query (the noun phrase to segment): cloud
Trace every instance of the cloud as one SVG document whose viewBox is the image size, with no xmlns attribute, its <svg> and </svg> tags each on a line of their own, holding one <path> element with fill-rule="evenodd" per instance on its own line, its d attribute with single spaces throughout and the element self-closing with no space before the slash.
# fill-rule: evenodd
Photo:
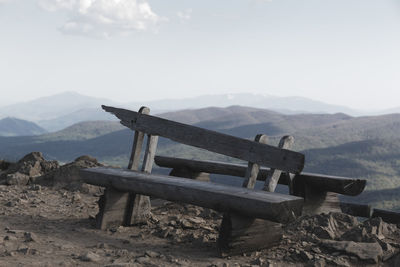
<svg viewBox="0 0 400 267">
<path fill-rule="evenodd" d="M 54 12 L 62 10 L 67 12 L 69 19 L 60 29 L 63 33 L 70 34 L 78 34 L 96 37 L 107 37 L 115 35 L 126 34 L 139 31 L 146 31 L 154 29 L 161 21 L 165 20 L 153 12 L 147 0 L 39 0 L 40 6 L 48 11 Z"/>
<path fill-rule="evenodd" d="M 188 9 L 181 11 L 177 12 L 177 15 L 180 20 L 183 21 L 191 19 L 192 11 L 192 9 Z"/>
</svg>

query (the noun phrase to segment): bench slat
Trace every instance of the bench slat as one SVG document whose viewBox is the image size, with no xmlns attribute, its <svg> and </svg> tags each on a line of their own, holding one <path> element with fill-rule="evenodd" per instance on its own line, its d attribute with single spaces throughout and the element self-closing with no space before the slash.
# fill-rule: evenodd
<svg viewBox="0 0 400 267">
<path fill-rule="evenodd" d="M 156 156 L 155 159 L 156 164 L 161 167 L 174 168 L 180 168 L 184 167 L 196 172 L 204 172 L 218 174 L 235 176 L 240 177 L 244 177 L 247 167 L 246 165 L 212 161 L 190 160 L 186 159 L 160 156 Z M 364 189 L 366 185 L 366 180 L 343 177 L 323 175 L 324 174 L 306 173 L 304 172 L 295 176 L 297 177 L 295 178 L 302 179 L 309 185 L 317 188 L 323 191 L 327 191 L 347 195 L 355 196 L 360 194 Z M 257 180 L 264 181 L 271 170 L 262 166 L 258 175 Z M 282 173 L 278 182 L 281 184 L 288 185 L 289 176 L 286 173 Z"/>
<path fill-rule="evenodd" d="M 294 173 L 300 173 L 304 166 L 304 155 L 300 153 L 264 144 L 259 143 L 249 140 L 220 133 L 213 131 L 164 119 L 128 110 L 103 105 L 102 108 L 106 111 L 114 114 L 120 119 L 122 124 L 131 129 L 141 131 L 149 134 L 161 136 L 183 144 L 205 149 L 210 151 L 251 162 L 277 169 Z"/>
<path fill-rule="evenodd" d="M 98 168 L 84 169 L 80 171 L 81 176 L 85 182 L 95 185 L 114 188 L 121 191 L 147 195 L 171 201 L 187 203 L 212 209 L 224 212 L 235 212 L 246 216 L 264 219 L 282 223 L 286 223 L 301 215 L 303 199 L 298 197 L 287 195 L 262 191 L 213 183 L 206 183 L 199 181 L 168 176 L 142 173 L 130 170 L 100 167 Z"/>
</svg>

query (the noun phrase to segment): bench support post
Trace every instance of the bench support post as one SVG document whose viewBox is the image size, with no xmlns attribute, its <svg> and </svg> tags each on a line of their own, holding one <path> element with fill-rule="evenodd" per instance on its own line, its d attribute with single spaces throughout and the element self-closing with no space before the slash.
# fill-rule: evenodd
<svg viewBox="0 0 400 267">
<path fill-rule="evenodd" d="M 128 225 L 142 223 L 146 221 L 150 214 L 151 205 L 149 197 L 125 192 L 121 192 L 110 187 L 107 187 L 103 196 L 102 195 L 99 201 L 99 212 L 96 217 L 96 227 L 103 230 L 115 225 Z M 128 166 L 128 169 L 133 170 L 139 170 L 140 158 L 145 136 L 144 132 L 135 131 L 131 154 Z M 158 139 L 158 136 L 149 135 L 147 139 L 147 144 L 142 169 L 143 172 L 151 173 Z M 141 107 L 138 113 L 141 114 L 149 114 L 150 112 L 149 108 L 145 107 Z"/>
<path fill-rule="evenodd" d="M 282 224 L 266 220 L 252 218 L 231 213 L 224 214 L 220 229 L 218 241 L 218 246 L 221 256 L 229 256 L 266 248 L 271 247 L 279 243 L 283 235 Z M 259 171 L 259 165 L 255 163 L 249 162 L 246 172 L 243 187 L 253 189 L 255 185 Z M 255 137 L 255 141 L 265 144 L 268 142 L 268 136 L 259 134 Z"/>
<path fill-rule="evenodd" d="M 128 193 L 121 192 L 110 187 L 108 187 L 98 201 L 99 208 L 99 212 L 96 216 L 96 228 L 104 230 L 113 226 L 118 226 L 124 224 L 124 219 L 127 214 L 126 214 L 129 197 Z"/>
<path fill-rule="evenodd" d="M 325 213 L 332 212 L 342 212 L 339 199 L 337 193 L 332 192 L 322 191 L 319 189 L 308 185 L 306 181 L 297 176 L 295 176 L 292 183 L 291 193 L 296 196 L 304 197 L 303 215 L 309 215 Z"/>
<path fill-rule="evenodd" d="M 146 222 L 150 216 L 151 210 L 151 205 L 149 196 L 140 195 L 131 193 L 130 195 L 129 206 L 125 223 L 128 225 L 141 224 Z M 148 135 L 146 149 L 143 163 L 141 171 L 147 173 L 151 173 L 158 141 L 158 136 Z"/>
</svg>

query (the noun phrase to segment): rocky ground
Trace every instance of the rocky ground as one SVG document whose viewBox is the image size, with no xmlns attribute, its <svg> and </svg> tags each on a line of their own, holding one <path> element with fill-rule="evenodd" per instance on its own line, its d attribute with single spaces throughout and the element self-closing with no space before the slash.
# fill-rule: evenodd
<svg viewBox="0 0 400 267">
<path fill-rule="evenodd" d="M 285 234 L 280 244 L 272 248 L 242 255 L 225 258 L 219 258 L 216 246 L 218 231 L 222 216 L 214 211 L 189 205 L 182 205 L 160 200 L 152 200 L 152 217 L 146 225 L 113 228 L 103 231 L 94 228 L 94 218 L 97 213 L 97 201 L 102 192 L 101 188 L 85 185 L 80 182 L 77 170 L 83 167 L 91 167 L 100 165 L 95 159 L 84 156 L 67 165 L 59 166 L 57 162 L 46 162 L 40 153 L 31 153 L 15 164 L 0 162 L 0 231 L 0 266 L 369 266 L 400 266 L 400 226 L 385 223 L 379 217 L 360 222 L 354 217 L 339 213 L 334 213 L 304 217 L 285 227 Z"/>
</svg>

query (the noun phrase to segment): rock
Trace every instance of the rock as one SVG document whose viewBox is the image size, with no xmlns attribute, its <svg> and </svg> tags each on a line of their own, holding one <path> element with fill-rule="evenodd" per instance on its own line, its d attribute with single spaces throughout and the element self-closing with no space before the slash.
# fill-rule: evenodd
<svg viewBox="0 0 400 267">
<path fill-rule="evenodd" d="M 344 252 L 347 254 L 357 256 L 361 260 L 371 263 L 378 263 L 379 259 L 383 256 L 383 252 L 381 247 L 378 242 L 372 243 L 358 243 L 351 241 L 340 241 L 324 240 L 320 243 L 329 250 L 340 251 Z"/>
<path fill-rule="evenodd" d="M 75 193 L 72 197 L 72 202 L 74 203 L 79 202 L 83 199 L 82 198 L 79 193 Z"/>
<path fill-rule="evenodd" d="M 203 218 L 199 217 L 189 217 L 187 220 L 192 223 L 194 224 L 198 224 L 198 225 L 206 223 L 206 222 Z"/>
<path fill-rule="evenodd" d="M 15 172 L 17 173 L 7 174 L 6 179 L 6 184 L 9 185 L 27 185 L 29 181 L 29 176 L 25 174 L 19 172 Z"/>
<path fill-rule="evenodd" d="M 99 187 L 86 185 L 82 185 L 84 184 L 79 174 L 79 170 L 83 168 L 90 168 L 94 167 L 103 166 L 102 164 L 98 163 L 96 159 L 92 157 L 88 156 L 83 156 L 78 158 L 73 162 L 64 165 L 54 170 L 49 172 L 42 176 L 35 179 L 35 183 L 38 183 L 44 185 L 52 186 L 56 188 L 64 188 L 68 190 L 75 191 L 79 190 L 84 193 L 94 193 L 99 191 Z"/>
<path fill-rule="evenodd" d="M 0 170 L 3 171 L 7 170 L 7 169 L 13 164 L 4 160 L 0 160 Z"/>
<path fill-rule="evenodd" d="M 84 155 L 82 156 L 81 156 L 75 159 L 74 162 L 77 162 L 82 161 L 87 163 L 85 164 L 91 163 L 95 165 L 99 165 L 99 164 L 96 158 L 93 157 L 89 155 Z"/>
<path fill-rule="evenodd" d="M 308 252 L 304 251 L 300 251 L 300 252 L 299 256 L 302 257 L 300 258 L 307 262 L 313 259 L 314 258 L 312 254 Z"/>
<path fill-rule="evenodd" d="M 342 234 L 358 224 L 356 217 L 341 213 L 333 212 L 328 213 L 330 214 L 321 214 L 304 216 L 298 220 L 287 226 L 287 230 L 289 230 L 291 234 L 297 235 L 301 234 L 302 235 L 312 234 L 321 239 L 329 239 L 333 240 L 341 236 Z"/>
<path fill-rule="evenodd" d="M 8 203 L 7 201 L 5 205 L 8 207 L 13 207 L 17 206 L 17 202 L 15 201 L 8 201 Z"/>
<path fill-rule="evenodd" d="M 81 255 L 79 258 L 81 261 L 90 262 L 97 262 L 101 261 L 101 257 L 97 254 L 89 251 L 90 252 L 87 252 Z"/>
<path fill-rule="evenodd" d="M 103 266 L 106 267 L 139 267 L 142 266 L 135 263 L 123 262 L 124 263 L 120 262 L 122 263 L 114 263 L 107 265 Z"/>
<path fill-rule="evenodd" d="M 149 257 L 144 256 L 136 258 L 136 262 L 142 264 L 144 264 L 149 263 L 151 259 Z"/>
<path fill-rule="evenodd" d="M 25 242 L 38 242 L 39 240 L 40 239 L 36 236 L 37 235 L 31 232 L 25 232 L 24 234 Z"/>
<path fill-rule="evenodd" d="M 160 256 L 160 253 L 154 251 L 148 250 L 145 252 L 145 256 L 146 255 L 151 258 L 155 258 Z"/>
<path fill-rule="evenodd" d="M 4 238 L 5 241 L 17 241 L 18 240 L 17 237 L 9 235 L 6 235 Z"/>
<path fill-rule="evenodd" d="M 34 184 L 30 186 L 30 190 L 35 191 L 41 191 L 42 187 L 41 186 L 37 184 Z"/>
</svg>

